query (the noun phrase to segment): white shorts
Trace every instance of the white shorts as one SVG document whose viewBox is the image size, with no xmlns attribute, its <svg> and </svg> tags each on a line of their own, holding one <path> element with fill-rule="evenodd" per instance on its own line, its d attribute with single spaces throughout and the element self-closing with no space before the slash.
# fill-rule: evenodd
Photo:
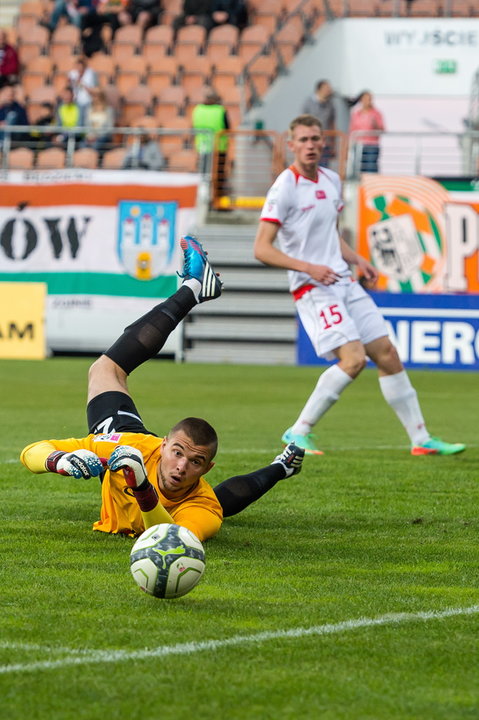
<svg viewBox="0 0 479 720">
<path fill-rule="evenodd" d="M 347 279 L 330 286 L 315 287 L 304 294 L 296 301 L 296 308 L 304 328 L 307 333 L 318 356 L 330 360 L 335 358 L 333 351 L 347 343 L 359 340 L 364 345 L 388 334 L 386 323 L 377 306 L 372 299 L 358 283 Z"/>
</svg>

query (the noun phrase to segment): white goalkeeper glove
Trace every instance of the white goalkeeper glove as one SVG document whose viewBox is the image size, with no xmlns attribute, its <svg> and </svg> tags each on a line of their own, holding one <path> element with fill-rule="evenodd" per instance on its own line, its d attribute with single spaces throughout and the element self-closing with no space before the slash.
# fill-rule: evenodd
<svg viewBox="0 0 479 720">
<path fill-rule="evenodd" d="M 72 452 L 55 451 L 48 456 L 45 463 L 45 468 L 51 472 L 55 472 L 65 476 L 71 476 L 77 478 L 89 478 L 98 476 L 104 471 L 106 463 L 106 459 L 100 458 L 94 453 L 85 449 L 79 449 Z"/>
<path fill-rule="evenodd" d="M 129 487 L 136 488 L 140 486 L 147 478 L 147 474 L 142 453 L 135 448 L 127 445 L 117 446 L 111 455 L 108 461 L 108 466 L 111 472 L 117 472 L 122 470 L 126 482 Z"/>
</svg>

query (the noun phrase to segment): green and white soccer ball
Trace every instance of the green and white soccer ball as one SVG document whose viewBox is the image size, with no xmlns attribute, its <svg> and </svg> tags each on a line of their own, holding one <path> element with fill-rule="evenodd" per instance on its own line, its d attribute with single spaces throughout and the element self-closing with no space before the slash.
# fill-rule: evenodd
<svg viewBox="0 0 479 720">
<path fill-rule="evenodd" d="M 205 568 L 205 553 L 201 543 L 194 533 L 182 526 L 174 524 L 163 523 L 151 527 L 144 531 L 134 544 L 130 556 L 130 569 L 134 579 L 142 590 L 156 597 L 170 599 L 180 597 L 191 591 L 199 583 Z"/>
</svg>

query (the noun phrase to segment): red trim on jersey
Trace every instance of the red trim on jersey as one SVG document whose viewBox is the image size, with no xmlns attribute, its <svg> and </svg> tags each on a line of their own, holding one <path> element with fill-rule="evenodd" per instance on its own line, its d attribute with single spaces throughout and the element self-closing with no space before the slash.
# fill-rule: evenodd
<svg viewBox="0 0 479 720">
<path fill-rule="evenodd" d="M 259 219 L 262 221 L 270 222 L 275 224 L 282 225 L 282 224 L 278 219 L 268 218 L 263 217 Z"/>
<path fill-rule="evenodd" d="M 307 283 L 292 291 L 292 294 L 295 301 L 298 301 L 304 295 L 317 287 L 311 283 Z"/>
<path fill-rule="evenodd" d="M 289 166 L 289 168 L 293 173 L 295 177 L 297 183 L 300 177 L 302 177 L 310 181 L 311 182 L 318 183 L 319 171 L 317 170 L 316 178 L 317 179 L 313 180 L 312 179 L 307 177 L 298 171 L 298 169 L 293 165 Z"/>
</svg>

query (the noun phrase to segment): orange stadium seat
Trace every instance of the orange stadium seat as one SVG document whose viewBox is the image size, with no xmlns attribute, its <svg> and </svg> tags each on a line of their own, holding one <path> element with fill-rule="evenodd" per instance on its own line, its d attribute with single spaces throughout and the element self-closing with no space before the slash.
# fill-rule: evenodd
<svg viewBox="0 0 479 720">
<path fill-rule="evenodd" d="M 124 96 L 130 89 L 139 85 L 143 84 L 146 79 L 147 73 L 147 67 L 145 58 L 140 55 L 127 56 L 122 58 L 118 57 L 116 77 L 116 85 L 121 96 Z"/>
<path fill-rule="evenodd" d="M 190 172 L 196 172 L 198 169 L 198 155 L 195 149 L 183 149 L 170 155 L 168 159 L 168 166 L 171 171 Z"/>
<path fill-rule="evenodd" d="M 89 67 L 96 72 L 98 79 L 99 85 L 103 87 L 104 86 L 111 83 L 116 73 L 116 67 L 113 58 L 109 55 L 102 52 L 97 52 L 92 55 L 89 61 Z"/>
<path fill-rule="evenodd" d="M 49 56 L 54 59 L 71 55 L 78 54 L 81 49 L 81 30 L 72 24 L 67 25 L 57 26 L 52 35 L 49 46 Z"/>
<path fill-rule="evenodd" d="M 37 87 L 48 85 L 50 82 L 53 70 L 53 62 L 49 57 L 43 56 L 38 56 L 29 62 L 21 75 L 21 82 L 25 95 L 29 96 L 32 90 Z"/>
<path fill-rule="evenodd" d="M 270 35 L 266 28 L 260 25 L 252 25 L 245 28 L 241 34 L 238 49 L 238 54 L 243 60 L 248 61 L 256 54 L 269 45 L 270 39 Z"/>
<path fill-rule="evenodd" d="M 55 148 L 51 147 L 40 151 L 37 156 L 36 167 L 39 169 L 59 169 L 65 167 L 65 162 L 66 152 L 61 148 Z"/>
<path fill-rule="evenodd" d="M 262 97 L 269 89 L 277 73 L 277 63 L 275 55 L 271 55 L 267 56 L 260 56 L 248 67 L 248 73 L 253 83 L 255 91 L 258 97 Z"/>
<path fill-rule="evenodd" d="M 33 18 L 36 23 L 43 18 L 45 10 L 45 6 L 42 0 L 27 0 L 21 3 L 19 7 L 19 12 L 18 19 L 23 18 Z"/>
<path fill-rule="evenodd" d="M 140 27 L 136 25 L 127 25 L 119 28 L 116 32 L 112 43 L 111 54 L 117 61 L 119 57 L 123 58 L 127 55 L 133 55 L 137 53 L 142 43 L 142 32 Z"/>
<path fill-rule="evenodd" d="M 208 42 L 206 50 L 206 55 L 214 62 L 221 58 L 235 53 L 238 45 L 239 35 L 238 27 L 228 24 L 213 28 L 210 32 L 208 38 Z"/>
<path fill-rule="evenodd" d="M 105 152 L 103 156 L 102 165 L 103 169 L 121 169 L 125 156 L 126 152 L 126 148 L 115 148 Z"/>
<path fill-rule="evenodd" d="M 187 95 L 195 88 L 210 84 L 209 83 L 212 71 L 212 64 L 210 59 L 205 56 L 198 56 L 195 60 L 193 65 L 181 65 L 181 83 Z"/>
<path fill-rule="evenodd" d="M 149 58 L 149 51 L 159 56 L 168 55 L 173 45 L 173 28 L 169 25 L 158 25 L 148 29 L 145 34 L 143 49 L 143 53 Z"/>
<path fill-rule="evenodd" d="M 303 43 L 304 37 L 304 27 L 302 19 L 299 15 L 294 15 L 278 32 L 275 36 L 275 43 L 284 64 L 288 65 L 291 61 Z"/>
<path fill-rule="evenodd" d="M 146 115 L 151 110 L 153 103 L 153 97 L 150 89 L 145 85 L 138 85 L 129 89 L 122 98 L 121 115 L 121 125 L 128 126 L 137 118 Z"/>
<path fill-rule="evenodd" d="M 199 54 L 203 49 L 206 43 L 207 33 L 205 27 L 201 25 L 188 25 L 179 28 L 176 39 L 175 48 L 175 55 L 181 46 L 187 45 L 196 48 L 196 54 Z"/>
<path fill-rule="evenodd" d="M 34 153 L 32 149 L 24 147 L 20 147 L 10 151 L 8 155 L 7 165 L 9 169 L 32 169 L 34 166 Z"/>
<path fill-rule="evenodd" d="M 95 149 L 91 148 L 80 148 L 74 152 L 73 157 L 73 167 L 80 168 L 94 169 L 98 168 L 98 164 L 99 154 Z"/>
<path fill-rule="evenodd" d="M 237 85 L 244 69 L 244 62 L 239 56 L 229 56 L 224 58 L 214 66 L 214 71 L 212 83 L 216 91 L 221 95 L 223 87 L 229 87 Z"/>
<path fill-rule="evenodd" d="M 162 126 L 163 124 L 162 118 L 175 114 L 181 115 L 185 105 L 186 95 L 182 86 L 169 86 L 164 89 L 157 99 L 158 103 L 154 114 Z"/>
<path fill-rule="evenodd" d="M 175 57 L 166 56 L 162 58 L 160 63 L 156 64 L 150 64 L 147 57 L 147 62 L 149 65 L 149 70 L 146 82 L 156 100 L 160 97 L 164 89 L 169 86 L 175 84 L 179 73 L 179 67 Z"/>
</svg>

